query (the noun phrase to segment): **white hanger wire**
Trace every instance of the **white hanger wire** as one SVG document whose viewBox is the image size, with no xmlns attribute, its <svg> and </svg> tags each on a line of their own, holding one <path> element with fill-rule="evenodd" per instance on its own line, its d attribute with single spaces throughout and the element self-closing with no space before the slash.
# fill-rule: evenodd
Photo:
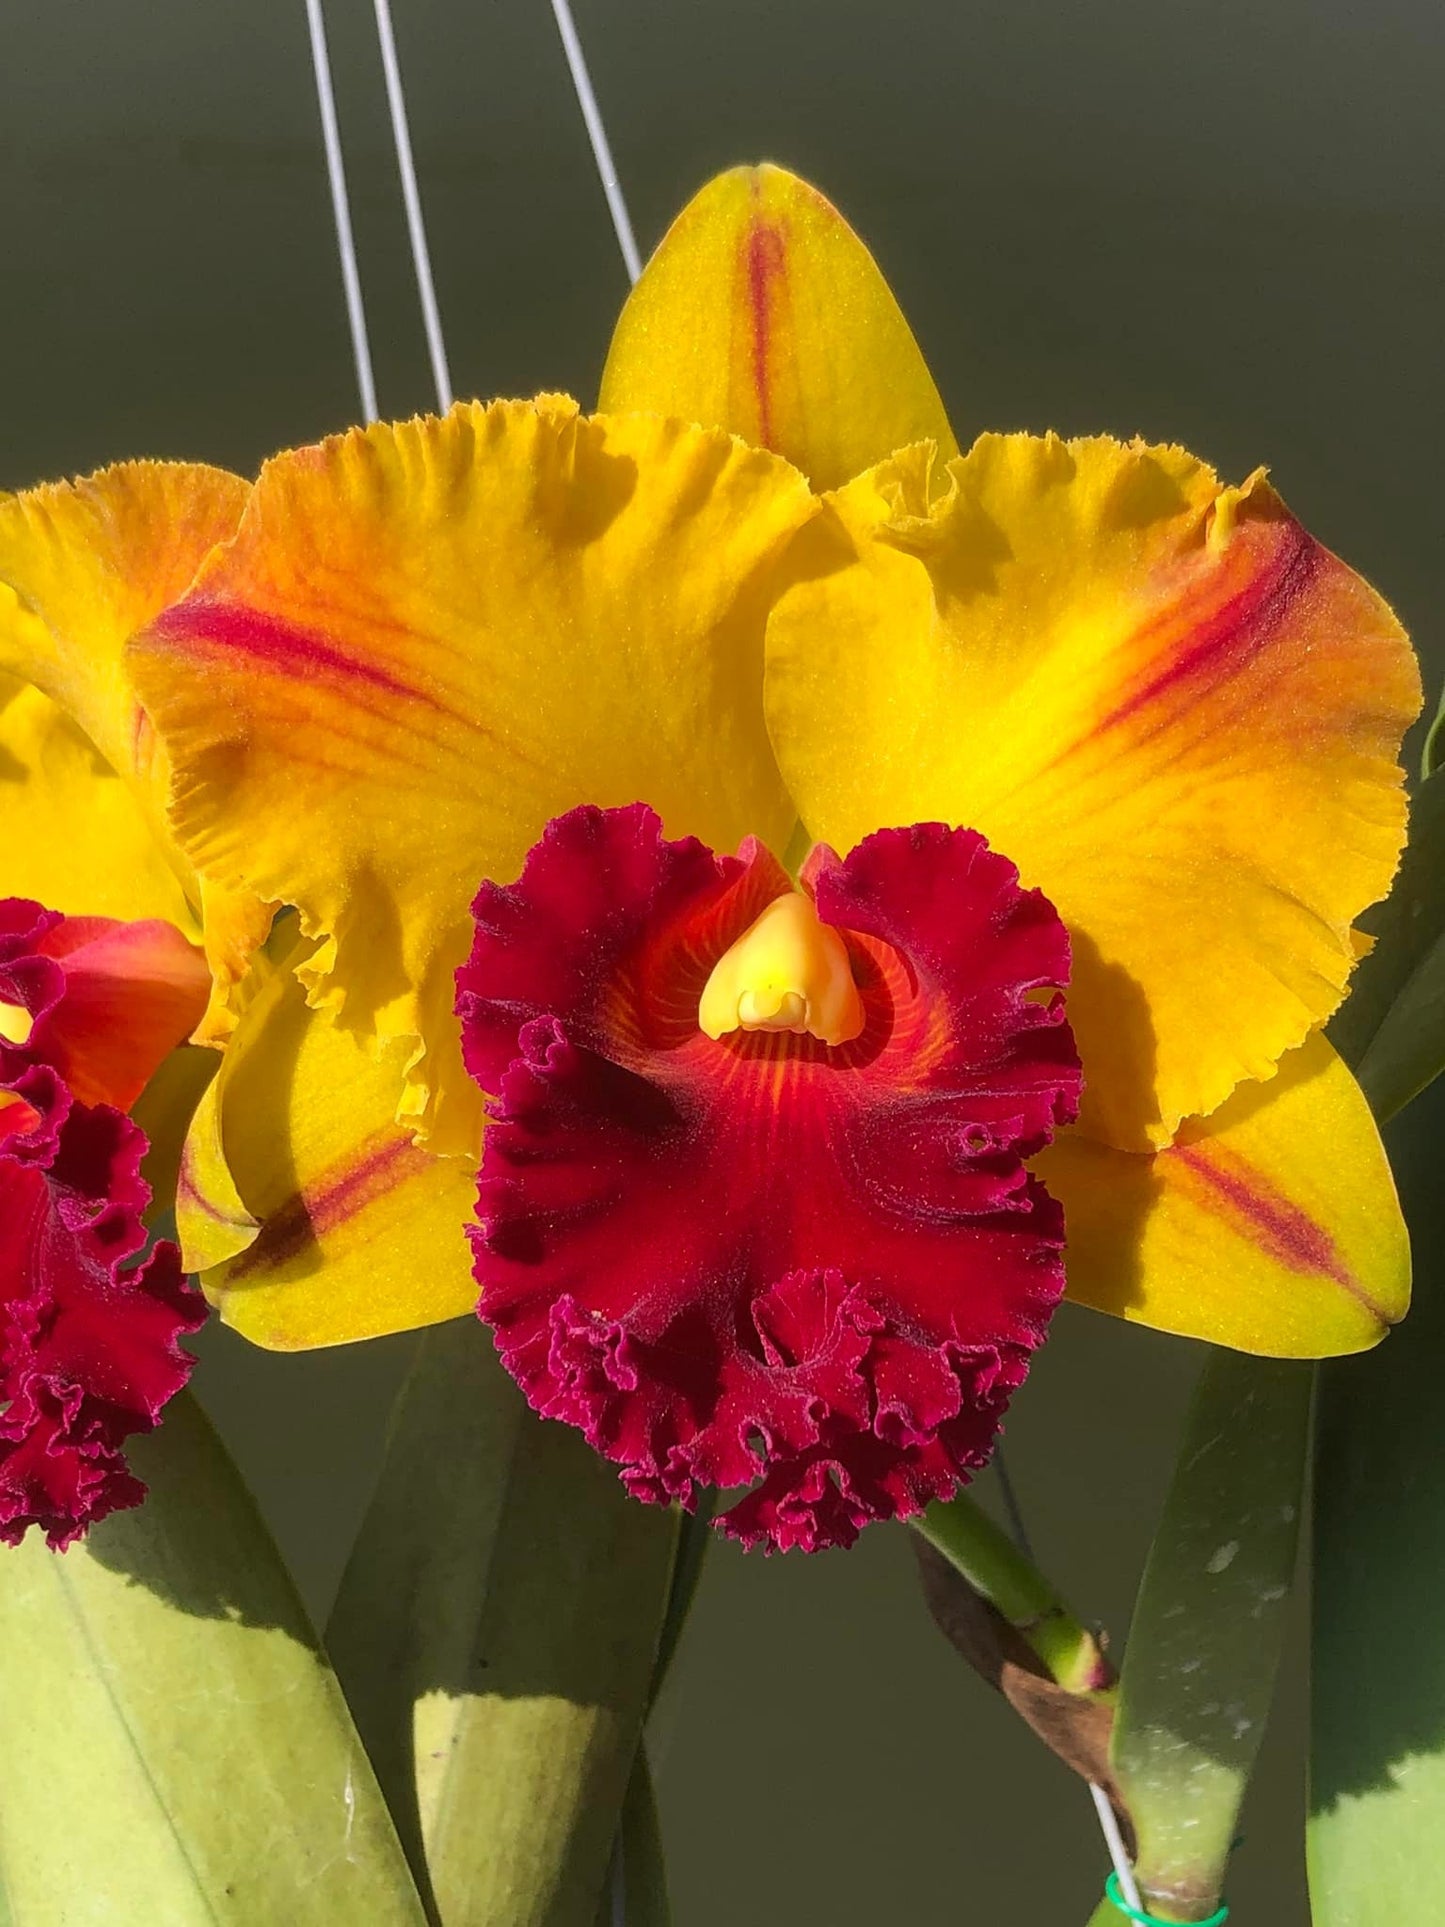
<svg viewBox="0 0 1445 1927">
<path fill-rule="evenodd" d="M 351 219 L 350 207 L 321 0 L 306 0 L 311 53 L 322 128 L 335 229 L 357 383 L 363 419 L 369 423 L 378 417 L 375 383 Z"/>
<path fill-rule="evenodd" d="M 404 92 L 391 18 L 390 0 L 373 0 L 397 163 L 402 187 L 414 271 L 433 376 L 439 413 L 446 414 L 453 404 L 453 392 L 436 296 L 407 116 Z"/>
<path fill-rule="evenodd" d="M 634 286 L 641 274 L 641 261 L 624 195 L 621 188 L 584 54 L 568 0 L 552 0 L 552 9 L 563 45 L 576 95 L 590 141 L 595 162 L 629 280 Z"/>
<path fill-rule="evenodd" d="M 1117 1819 L 1107 1794 L 1097 1783 L 1089 1782 L 1089 1790 L 1109 1852 L 1121 1897 L 1135 1913 L 1144 1913 L 1142 1899 Z"/>
</svg>

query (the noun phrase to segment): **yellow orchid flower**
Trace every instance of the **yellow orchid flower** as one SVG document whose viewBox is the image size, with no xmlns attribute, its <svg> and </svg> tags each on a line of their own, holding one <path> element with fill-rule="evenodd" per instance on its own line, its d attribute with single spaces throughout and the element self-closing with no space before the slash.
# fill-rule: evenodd
<svg viewBox="0 0 1445 1927">
<path fill-rule="evenodd" d="M 1151 1324 L 1273 1354 L 1313 1356 L 1372 1344 L 1406 1305 L 1408 1247 L 1369 1110 L 1318 1029 L 1345 994 L 1358 913 L 1387 890 L 1405 828 L 1398 741 L 1420 704 L 1414 657 L 1386 605 L 1300 528 L 1259 476 L 1229 489 L 1183 450 L 989 435 L 960 457 L 923 359 L 869 254 L 822 197 L 779 169 L 726 174 L 679 217 L 621 316 L 595 417 L 554 396 L 357 431 L 266 464 L 232 535 L 130 643 L 124 663 L 173 770 L 171 829 L 208 889 L 299 911 L 294 951 L 253 971 L 226 1058 L 191 1127 L 177 1206 L 184 1250 L 227 1320 L 262 1344 L 301 1348 L 429 1323 L 480 1307 L 538 1409 L 581 1425 L 641 1497 L 689 1499 L 698 1482 L 752 1488 L 727 1517 L 739 1537 L 782 1545 L 846 1541 L 867 1518 L 910 1514 L 980 1464 L 1066 1280 L 1069 1296 Z"/>
</svg>

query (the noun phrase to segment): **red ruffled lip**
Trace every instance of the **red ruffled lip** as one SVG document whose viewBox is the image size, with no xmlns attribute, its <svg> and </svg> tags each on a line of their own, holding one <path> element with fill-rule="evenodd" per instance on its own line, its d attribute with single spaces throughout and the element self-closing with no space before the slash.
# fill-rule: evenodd
<svg viewBox="0 0 1445 1927">
<path fill-rule="evenodd" d="M 715 1042 L 698 1030 L 698 1000 L 713 964 L 791 882 L 769 853 L 750 840 L 735 858 L 664 838 L 657 815 L 641 804 L 618 810 L 579 809 L 551 823 L 513 887 L 485 884 L 476 901 L 477 939 L 457 982 L 467 1065 L 491 1100 L 473 1236 L 481 1307 L 508 1367 L 539 1412 L 578 1425 L 640 1498 L 693 1503 L 698 1485 L 748 1489 L 719 1522 L 747 1544 L 846 1545 L 869 1519 L 910 1516 L 981 1466 L 1063 1288 L 1061 1212 L 1024 1165 L 1076 1111 L 1081 1074 L 1059 993 L 1068 975 L 1068 940 L 1053 908 L 974 832 L 931 825 L 875 833 L 843 860 L 818 850 L 804 872 L 822 920 L 843 932 L 866 1018 L 861 1036 L 832 1048 L 804 1035 L 736 1031 Z"/>
<path fill-rule="evenodd" d="M 184 1281 L 175 1245 L 160 1242 L 137 1263 L 147 1239 L 141 1217 L 151 1195 L 139 1173 L 146 1137 L 117 1107 L 78 1101 L 61 1069 L 66 1050 L 87 1025 L 66 1025 L 67 976 L 60 958 L 77 932 L 56 914 L 26 900 L 0 900 L 0 1000 L 26 1009 L 32 1022 L 26 1043 L 0 1046 L 0 1222 L 0 1541 L 16 1545 L 33 1524 L 60 1550 L 109 1512 L 140 1503 L 145 1489 L 124 1464 L 123 1441 L 158 1424 L 163 1407 L 188 1379 L 193 1362 L 178 1341 L 205 1321 L 205 1303 Z M 133 1041 L 106 1058 L 133 1078 L 137 1059 Z M 124 1021 L 125 985 L 112 983 L 109 1007 Z M 141 1013 L 136 1029 L 150 1028 L 154 1009 Z"/>
</svg>

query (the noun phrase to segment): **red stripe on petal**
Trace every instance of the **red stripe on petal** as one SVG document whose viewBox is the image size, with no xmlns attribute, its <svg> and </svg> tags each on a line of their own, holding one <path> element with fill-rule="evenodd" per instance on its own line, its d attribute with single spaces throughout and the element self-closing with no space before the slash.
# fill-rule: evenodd
<svg viewBox="0 0 1445 1927">
<path fill-rule="evenodd" d="M 1200 1181 L 1212 1207 L 1235 1221 L 1246 1236 L 1275 1261 L 1299 1273 L 1325 1277 L 1369 1303 L 1331 1237 L 1312 1217 L 1266 1183 L 1260 1173 L 1240 1158 L 1232 1157 L 1221 1145 L 1176 1143 L 1166 1155 L 1182 1164 Z"/>
<path fill-rule="evenodd" d="M 782 234 L 756 212 L 748 231 L 745 248 L 748 307 L 751 320 L 751 360 L 761 446 L 774 448 L 772 412 L 772 373 L 770 365 L 774 314 L 778 285 L 786 273 L 786 250 Z M 755 203 L 761 199 L 760 186 L 756 180 L 752 191 Z"/>
<path fill-rule="evenodd" d="M 1289 520 L 1253 524 L 1235 534 L 1234 567 L 1220 580 L 1215 560 L 1194 596 L 1185 588 L 1175 603 L 1134 639 L 1131 646 L 1152 649 L 1151 630 L 1177 631 L 1178 642 L 1150 678 L 1096 724 L 1098 734 L 1139 718 L 1140 713 L 1162 706 L 1165 718 L 1174 716 L 1197 688 L 1214 689 L 1242 672 L 1283 627 L 1316 578 L 1324 553 L 1299 523 Z M 1231 591 L 1227 586 L 1231 575 L 1240 585 Z"/>
<path fill-rule="evenodd" d="M 255 1274 L 289 1264 L 305 1249 L 346 1222 L 404 1179 L 429 1167 L 433 1159 L 395 1131 L 388 1130 L 363 1141 L 353 1157 L 323 1173 L 321 1177 L 268 1215 L 255 1241 L 229 1261 L 226 1277 L 227 1290 L 252 1281 Z M 210 1205 L 203 1206 L 214 1216 L 220 1216 Z"/>
<path fill-rule="evenodd" d="M 388 697 L 428 700 L 425 692 L 354 653 L 337 648 L 322 633 L 242 605 L 203 595 L 191 595 L 164 613 L 151 628 L 149 635 L 181 650 L 199 653 L 212 649 L 249 656 L 282 674 L 303 682 L 329 681 L 345 685 L 364 684 Z"/>
<path fill-rule="evenodd" d="M 820 915 L 843 930 L 866 1017 L 861 1036 L 833 1049 L 806 1035 L 736 1031 L 714 1042 L 698 1030 L 697 1006 L 711 967 L 789 881 L 760 846 L 719 858 L 694 841 L 668 842 L 653 811 L 580 809 L 551 823 L 514 887 L 485 886 L 476 900 L 477 942 L 457 981 L 467 1064 L 492 1099 L 473 1236 L 481 1304 L 506 1364 L 539 1411 L 579 1426 L 640 1498 L 692 1502 L 698 1485 L 751 1488 L 721 1522 L 742 1540 L 782 1547 L 847 1543 L 868 1519 L 909 1516 L 985 1462 L 1004 1409 L 1062 1291 L 1062 1215 L 1023 1164 L 1076 1109 L 1079 1070 L 1057 992 L 1067 975 L 1067 941 L 1053 909 L 974 833 L 933 825 L 876 834 L 843 862 L 824 851 L 808 868 Z"/>
</svg>

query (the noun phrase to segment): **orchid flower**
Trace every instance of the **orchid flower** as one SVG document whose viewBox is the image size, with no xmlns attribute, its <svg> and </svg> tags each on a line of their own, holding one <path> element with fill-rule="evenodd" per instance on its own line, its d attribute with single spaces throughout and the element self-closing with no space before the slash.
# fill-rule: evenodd
<svg viewBox="0 0 1445 1927">
<path fill-rule="evenodd" d="M 1405 830 L 1399 743 L 1421 700 L 1410 646 L 1381 598 L 1302 530 L 1259 474 L 1232 488 L 1180 448 L 988 434 L 961 456 L 926 366 L 877 267 L 828 202 L 779 169 L 725 174 L 681 214 L 621 314 L 595 417 L 554 395 L 355 431 L 267 462 L 230 532 L 103 663 L 119 706 L 153 732 L 170 779 L 169 835 L 217 904 L 296 909 L 229 1003 L 236 1027 L 188 1134 L 176 1209 L 185 1256 L 228 1323 L 269 1347 L 326 1345 L 479 1311 L 534 1406 L 582 1428 L 640 1498 L 692 1502 L 699 1485 L 744 1489 L 722 1523 L 750 1544 L 846 1544 L 869 1519 L 910 1516 L 982 1465 L 1059 1297 L 1249 1351 L 1306 1358 L 1370 1346 L 1405 1309 L 1409 1253 L 1386 1161 L 1364 1098 L 1322 1034 L 1360 950 L 1353 919 L 1388 889 Z M 90 673 L 84 638 L 54 645 L 55 627 L 10 636 L 5 663 L 49 696 Z M 181 506 L 166 498 L 135 533 L 136 568 L 171 542 Z M 84 572 L 86 538 L 59 535 L 46 566 Z"/>
</svg>

